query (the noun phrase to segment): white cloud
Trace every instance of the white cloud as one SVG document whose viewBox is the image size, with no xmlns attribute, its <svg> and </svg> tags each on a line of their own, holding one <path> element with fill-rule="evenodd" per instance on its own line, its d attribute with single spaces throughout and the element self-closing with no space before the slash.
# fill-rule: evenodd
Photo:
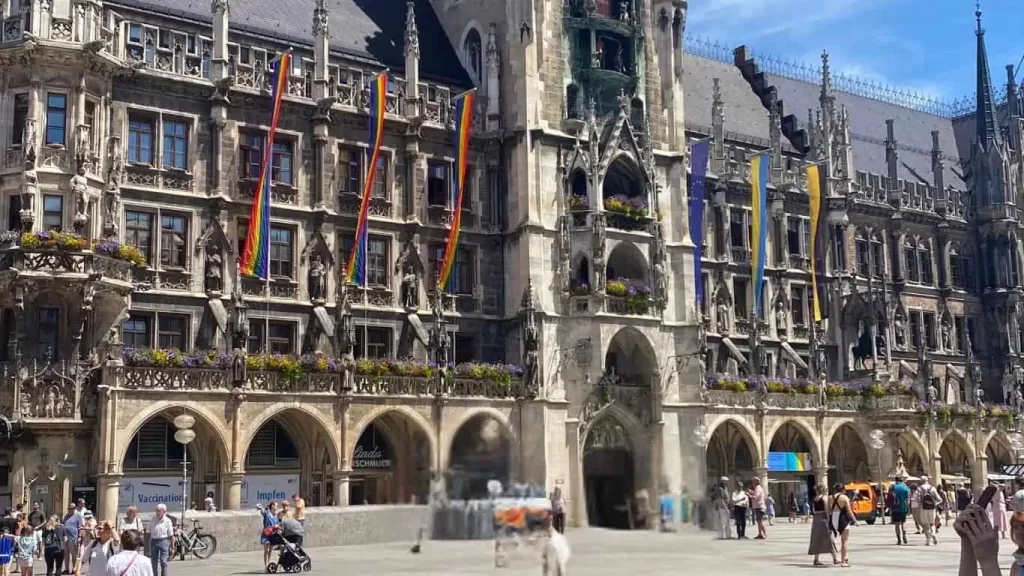
<svg viewBox="0 0 1024 576">
<path fill-rule="evenodd" d="M 799 32 L 807 34 L 813 26 L 842 19 L 869 9 L 881 0 L 709 0 L 705 2 L 693 3 L 688 18 L 688 27 L 701 36 L 711 36 L 742 37 L 748 40 L 789 32 Z"/>
</svg>

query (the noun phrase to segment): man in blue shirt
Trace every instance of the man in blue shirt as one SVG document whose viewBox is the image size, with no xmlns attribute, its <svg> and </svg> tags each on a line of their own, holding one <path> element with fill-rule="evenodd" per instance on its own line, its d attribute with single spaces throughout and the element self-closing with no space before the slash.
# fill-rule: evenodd
<svg viewBox="0 0 1024 576">
<path fill-rule="evenodd" d="M 79 559 L 79 531 L 83 520 L 81 515 L 77 513 L 76 506 L 73 504 L 69 506 L 68 512 L 63 521 L 67 539 L 65 543 L 64 571 L 69 574 L 73 573 Z"/>
<path fill-rule="evenodd" d="M 897 545 L 907 545 L 907 540 L 905 523 L 909 507 L 909 503 L 911 494 L 909 488 L 904 482 L 903 477 L 897 477 L 895 483 L 889 488 L 894 497 L 894 504 L 891 510 L 891 519 L 897 538 Z"/>
</svg>

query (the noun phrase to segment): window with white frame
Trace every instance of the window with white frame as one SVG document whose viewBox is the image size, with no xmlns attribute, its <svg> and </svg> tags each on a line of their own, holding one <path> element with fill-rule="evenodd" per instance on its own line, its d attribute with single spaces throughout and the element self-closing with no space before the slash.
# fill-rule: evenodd
<svg viewBox="0 0 1024 576">
<path fill-rule="evenodd" d="M 155 348 L 186 351 L 191 348 L 190 329 L 191 321 L 189 315 L 157 311 L 133 311 L 128 318 L 122 321 L 121 328 L 122 341 L 126 347 L 141 349 Z"/>
<path fill-rule="evenodd" d="M 130 164 L 140 165 L 185 171 L 189 170 L 189 146 L 191 127 L 191 122 L 179 117 L 165 115 L 159 112 L 131 111 L 128 118 L 127 151 L 127 159 Z"/>
<path fill-rule="evenodd" d="M 63 196 L 59 195 L 44 195 L 43 200 L 43 220 L 42 225 L 44 230 L 53 231 L 61 231 L 63 226 Z"/>
<path fill-rule="evenodd" d="M 356 345 L 354 353 L 357 358 L 386 359 L 391 357 L 393 334 L 392 329 L 388 327 L 370 326 L 356 326 Z"/>
<path fill-rule="evenodd" d="M 243 132 L 240 148 L 240 179 L 258 180 L 260 177 L 266 149 L 266 134 L 259 132 Z M 269 177 L 274 184 L 283 184 L 289 186 L 294 184 L 293 163 L 294 141 L 283 137 L 279 137 L 274 140 Z"/>
</svg>

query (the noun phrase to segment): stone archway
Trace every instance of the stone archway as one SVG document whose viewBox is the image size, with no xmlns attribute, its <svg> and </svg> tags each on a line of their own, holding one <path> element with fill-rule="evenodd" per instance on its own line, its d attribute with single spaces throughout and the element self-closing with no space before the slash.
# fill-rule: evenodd
<svg viewBox="0 0 1024 576">
<path fill-rule="evenodd" d="M 899 435 L 897 439 L 897 456 L 902 457 L 905 470 L 909 475 L 917 477 L 930 473 L 925 467 L 926 462 L 928 461 L 926 448 L 920 440 L 909 431 Z M 898 462 L 894 461 L 894 469 L 887 471 L 888 476 L 891 480 L 897 471 L 895 467 L 897 466 Z"/>
<path fill-rule="evenodd" d="M 293 494 L 302 494 L 309 506 L 325 505 L 333 490 L 329 477 L 332 470 L 336 469 L 339 460 L 336 440 L 315 411 L 304 407 L 286 406 L 274 406 L 263 416 L 257 418 L 249 436 L 244 444 L 246 448 L 244 464 L 245 474 L 242 481 L 241 505 L 243 509 L 281 499 L 281 494 L 290 499 Z"/>
<path fill-rule="evenodd" d="M 992 473 L 1003 474 L 1003 468 L 1015 463 L 1014 451 L 1012 446 L 1007 438 L 1001 434 L 996 433 L 989 439 L 986 447 L 987 467 L 988 472 Z"/>
<path fill-rule="evenodd" d="M 634 529 L 633 514 L 633 499 L 638 485 L 636 448 L 625 426 L 619 418 L 612 413 L 605 413 L 592 423 L 587 431 L 583 444 L 582 465 L 588 523 L 592 526 L 620 529 Z"/>
<path fill-rule="evenodd" d="M 491 413 L 480 413 L 472 416 L 460 425 L 453 437 L 449 454 L 446 480 L 449 498 L 455 500 L 488 499 L 488 481 L 497 480 L 505 487 L 509 486 L 511 481 L 513 437 L 507 426 Z"/>
<path fill-rule="evenodd" d="M 220 475 L 229 461 L 227 446 L 217 424 L 203 412 L 190 408 L 172 405 L 159 408 L 152 413 L 136 417 L 137 423 L 126 430 L 132 433 L 120 461 L 123 475 L 118 488 L 118 515 L 134 505 L 142 510 L 150 509 L 157 503 L 164 503 L 172 510 L 200 502 L 211 488 L 215 495 L 215 502 L 223 504 L 222 496 L 217 494 L 220 483 Z M 176 429 L 173 423 L 173 418 L 186 413 L 196 418 L 192 429 L 197 436 L 187 447 L 174 440 Z M 187 487 L 183 478 L 183 464 L 187 461 Z"/>
<path fill-rule="evenodd" d="M 971 478 L 973 471 L 973 453 L 969 441 L 956 431 L 951 431 L 943 440 L 940 448 L 941 466 L 942 475 L 954 475 Z"/>
<path fill-rule="evenodd" d="M 427 503 L 429 495 L 431 470 L 433 463 L 433 438 L 420 422 L 408 413 L 398 410 L 384 410 L 376 415 L 357 431 L 358 436 L 351 455 L 353 472 L 350 478 L 349 495 L 349 505 L 376 504 Z"/>
<path fill-rule="evenodd" d="M 820 452 L 814 440 L 813 432 L 802 423 L 796 420 L 784 420 L 770 433 L 766 461 L 769 493 L 779 502 L 789 503 L 794 495 L 798 502 L 803 502 L 813 496 L 817 484 L 827 482 L 827 478 L 817 478 L 814 471 L 824 465 L 820 458 Z"/>
<path fill-rule="evenodd" d="M 829 443 L 827 461 L 830 466 L 829 477 L 829 485 L 838 482 L 845 484 L 855 482 L 872 481 L 867 448 L 861 436 L 851 423 L 847 422 L 840 425 L 833 434 Z"/>
<path fill-rule="evenodd" d="M 713 485 L 716 478 L 727 477 L 732 481 L 739 480 L 747 480 L 756 475 L 756 469 L 762 465 L 756 443 L 749 430 L 734 419 L 725 419 L 713 428 L 706 450 L 707 476 L 709 480 L 709 485 Z"/>
</svg>

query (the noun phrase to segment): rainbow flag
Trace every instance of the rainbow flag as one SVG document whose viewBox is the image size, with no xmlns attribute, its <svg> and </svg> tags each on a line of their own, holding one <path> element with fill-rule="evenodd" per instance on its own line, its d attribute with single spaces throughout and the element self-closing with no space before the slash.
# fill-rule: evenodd
<svg viewBox="0 0 1024 576">
<path fill-rule="evenodd" d="M 345 270 L 345 282 L 349 284 L 366 285 L 366 257 L 368 238 L 368 209 L 373 185 L 374 185 L 384 131 L 385 108 L 388 83 L 388 75 L 386 71 L 378 75 L 370 84 L 369 115 L 369 140 L 373 148 L 367 151 L 368 169 L 363 188 L 355 235 L 355 240 Z"/>
<path fill-rule="evenodd" d="M 473 110 L 475 102 L 475 88 L 458 97 L 456 107 L 456 124 L 455 131 L 456 139 L 455 180 L 453 188 L 454 199 L 453 206 L 454 211 L 441 268 L 441 272 L 438 278 L 438 293 L 443 292 L 447 287 L 454 266 L 461 225 L 461 211 L 467 166 L 469 144 Z"/>
<path fill-rule="evenodd" d="M 768 226 L 767 207 L 767 185 L 770 165 L 769 158 L 769 152 L 767 151 L 754 155 L 751 159 L 750 166 L 752 221 L 752 279 L 754 283 L 754 318 L 758 318 L 761 311 L 762 297 L 766 259 L 766 250 Z"/>
<path fill-rule="evenodd" d="M 291 49 L 279 56 L 274 66 L 271 83 L 272 121 L 266 138 L 264 156 L 252 206 L 249 220 L 246 240 L 239 267 L 242 274 L 267 279 L 269 274 L 270 211 L 271 178 L 268 172 L 272 161 L 273 145 L 279 121 L 283 94 L 287 91 L 288 76 L 291 69 Z"/>
</svg>

